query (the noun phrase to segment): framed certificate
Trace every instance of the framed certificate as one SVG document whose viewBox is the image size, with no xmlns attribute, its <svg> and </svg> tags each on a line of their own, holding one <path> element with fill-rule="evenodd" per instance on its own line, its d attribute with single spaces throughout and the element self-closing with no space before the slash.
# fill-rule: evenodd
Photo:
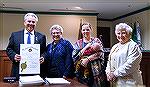
<svg viewBox="0 0 150 87">
<path fill-rule="evenodd" d="M 19 66 L 19 74 L 40 74 L 40 44 L 20 44 L 20 52 L 21 58 Z"/>
</svg>

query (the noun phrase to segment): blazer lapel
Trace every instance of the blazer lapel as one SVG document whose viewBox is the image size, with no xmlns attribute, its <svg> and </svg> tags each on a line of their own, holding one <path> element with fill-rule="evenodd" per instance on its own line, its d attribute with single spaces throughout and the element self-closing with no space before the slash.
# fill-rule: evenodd
<svg viewBox="0 0 150 87">
<path fill-rule="evenodd" d="M 35 44 L 39 43 L 38 42 L 38 36 L 36 30 L 35 32 L 34 43 Z"/>
<path fill-rule="evenodd" d="M 23 29 L 20 33 L 20 35 L 18 36 L 20 43 L 20 44 L 24 44 L 24 31 Z"/>
</svg>

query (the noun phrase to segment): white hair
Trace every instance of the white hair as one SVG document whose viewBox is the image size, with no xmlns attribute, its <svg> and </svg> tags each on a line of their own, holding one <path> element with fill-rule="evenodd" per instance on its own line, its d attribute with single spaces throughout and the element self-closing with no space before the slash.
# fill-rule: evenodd
<svg viewBox="0 0 150 87">
<path fill-rule="evenodd" d="M 38 21 L 38 17 L 33 13 L 27 13 L 26 15 L 25 13 L 24 20 L 24 21 L 29 17 L 34 17 L 36 21 Z"/>
<path fill-rule="evenodd" d="M 49 29 L 52 34 L 52 30 L 59 30 L 62 34 L 63 32 L 63 27 L 57 24 L 54 25 Z"/>
<path fill-rule="evenodd" d="M 115 33 L 116 35 L 118 31 L 122 29 L 125 29 L 128 34 L 132 34 L 132 30 L 133 30 L 130 26 L 125 23 L 120 23 L 116 25 L 115 29 Z"/>
</svg>

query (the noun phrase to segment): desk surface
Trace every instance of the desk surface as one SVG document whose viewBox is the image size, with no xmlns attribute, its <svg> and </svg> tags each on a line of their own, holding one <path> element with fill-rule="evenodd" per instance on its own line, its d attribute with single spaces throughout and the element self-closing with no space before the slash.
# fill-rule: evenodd
<svg viewBox="0 0 150 87">
<path fill-rule="evenodd" d="M 80 83 L 79 82 L 72 79 L 66 79 L 72 83 L 68 84 L 64 84 L 58 85 L 59 84 L 53 85 L 55 84 L 47 85 L 43 85 L 37 87 L 41 87 L 89 87 L 85 85 Z M 8 83 L 0 82 L 0 87 L 18 87 L 19 86 L 18 82 L 12 83 Z M 36 87 L 38 86 L 29 86 L 32 87 Z"/>
</svg>

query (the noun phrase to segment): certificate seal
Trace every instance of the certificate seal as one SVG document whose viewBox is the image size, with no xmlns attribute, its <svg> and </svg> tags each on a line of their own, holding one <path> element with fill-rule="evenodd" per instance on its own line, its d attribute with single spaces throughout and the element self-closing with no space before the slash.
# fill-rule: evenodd
<svg viewBox="0 0 150 87">
<path fill-rule="evenodd" d="M 23 72 L 24 68 L 25 70 L 27 66 L 26 61 L 25 62 L 21 64 L 21 72 Z"/>
<path fill-rule="evenodd" d="M 31 48 L 27 51 L 31 52 L 33 50 Z"/>
</svg>

